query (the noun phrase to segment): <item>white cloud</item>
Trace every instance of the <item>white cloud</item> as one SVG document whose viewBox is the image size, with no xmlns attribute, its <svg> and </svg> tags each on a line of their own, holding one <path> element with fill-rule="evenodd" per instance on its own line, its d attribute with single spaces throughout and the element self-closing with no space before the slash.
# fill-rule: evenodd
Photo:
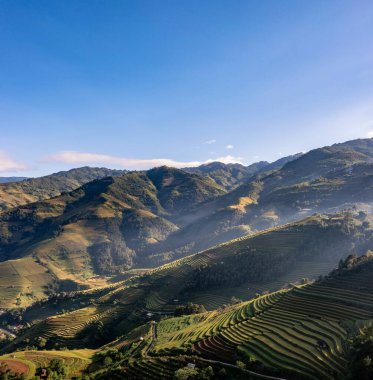
<svg viewBox="0 0 373 380">
<path fill-rule="evenodd" d="M 211 159 L 204 161 L 192 161 L 184 162 L 166 158 L 146 159 L 138 159 L 119 157 L 108 155 L 82 152 L 72 151 L 63 151 L 47 157 L 43 160 L 44 162 L 55 161 L 76 165 L 85 165 L 89 164 L 102 165 L 113 165 L 129 169 L 145 169 L 165 165 L 177 168 L 199 166 L 199 165 L 215 161 L 219 161 L 225 163 L 241 163 L 242 158 L 238 157 L 234 157 L 229 155 L 217 158 L 213 160 Z"/>
<path fill-rule="evenodd" d="M 373 130 L 372 130 L 368 132 L 367 135 L 368 138 L 373 138 Z"/>
<path fill-rule="evenodd" d="M 214 161 L 218 161 L 226 164 L 237 163 L 244 165 L 242 157 L 236 157 L 229 155 L 226 156 L 217 158 L 213 160 L 208 160 L 204 163 L 208 163 Z"/>
<path fill-rule="evenodd" d="M 0 172 L 18 171 L 27 169 L 27 165 L 26 165 L 11 158 L 8 155 L 5 151 L 0 151 Z"/>
<path fill-rule="evenodd" d="M 216 140 L 214 139 L 212 139 L 207 141 L 204 143 L 210 145 L 216 143 Z"/>
<path fill-rule="evenodd" d="M 227 146 L 226 144 L 226 149 L 230 150 L 234 149 L 234 146 L 230 144 L 228 144 Z"/>
</svg>

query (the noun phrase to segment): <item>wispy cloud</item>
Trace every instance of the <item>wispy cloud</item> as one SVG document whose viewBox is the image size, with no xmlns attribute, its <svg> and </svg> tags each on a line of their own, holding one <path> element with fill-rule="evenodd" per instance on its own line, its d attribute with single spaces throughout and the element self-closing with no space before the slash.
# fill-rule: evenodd
<svg viewBox="0 0 373 380">
<path fill-rule="evenodd" d="M 373 130 L 372 130 L 368 132 L 367 135 L 368 138 L 373 138 Z"/>
<path fill-rule="evenodd" d="M 207 141 L 204 143 L 210 145 L 216 143 L 216 140 L 214 139 L 212 139 Z"/>
<path fill-rule="evenodd" d="M 26 165 L 11 158 L 5 151 L 1 150 L 0 151 L 0 172 L 20 171 L 23 170 L 27 169 L 27 165 Z"/>
<path fill-rule="evenodd" d="M 96 165 L 112 165 L 130 169 L 147 169 L 153 167 L 161 166 L 165 165 L 177 168 L 199 166 L 199 165 L 215 161 L 219 161 L 225 163 L 242 163 L 242 159 L 239 157 L 234 157 L 229 155 L 217 158 L 213 160 L 211 159 L 204 161 L 190 161 L 184 162 L 166 158 L 142 159 L 137 159 L 113 156 L 109 155 L 83 152 L 73 151 L 62 151 L 47 157 L 42 161 L 46 162 L 55 161 L 75 165 L 95 164 Z"/>
<path fill-rule="evenodd" d="M 228 144 L 227 146 L 226 144 L 226 149 L 230 150 L 234 149 L 234 146 L 230 144 Z"/>
</svg>

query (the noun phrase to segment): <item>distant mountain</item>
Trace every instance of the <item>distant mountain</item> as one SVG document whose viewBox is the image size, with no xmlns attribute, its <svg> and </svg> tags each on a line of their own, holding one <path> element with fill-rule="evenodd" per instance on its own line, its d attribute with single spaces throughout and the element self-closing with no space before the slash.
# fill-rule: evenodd
<svg viewBox="0 0 373 380">
<path fill-rule="evenodd" d="M 34 256 L 54 273 L 69 273 L 70 278 L 76 277 L 82 279 L 82 274 L 91 275 L 95 273 L 114 273 L 136 264 L 143 251 L 165 239 L 173 232 L 180 228 L 176 221 L 179 215 L 186 213 L 200 204 L 224 194 L 225 190 L 220 187 L 212 180 L 198 175 L 167 167 L 162 167 L 143 172 L 129 172 L 117 177 L 108 177 L 90 182 L 75 190 L 53 198 L 4 211 L 0 215 L 0 260 L 15 259 L 29 255 Z"/>
<path fill-rule="evenodd" d="M 303 155 L 300 153 L 295 155 L 284 157 L 274 162 L 270 163 L 266 161 L 262 161 L 254 163 L 248 166 L 246 166 L 239 164 L 226 164 L 219 162 L 214 162 L 195 167 L 182 169 L 185 171 L 202 175 L 207 176 L 215 181 L 219 185 L 223 187 L 227 190 L 232 190 L 249 180 L 254 175 L 260 172 L 266 171 L 270 171 L 279 169 L 287 163 Z"/>
<path fill-rule="evenodd" d="M 125 171 L 117 170 L 113 170 L 105 168 L 83 167 L 67 171 L 63 171 L 39 178 L 31 178 L 20 181 L 8 181 L 12 183 L 4 183 L 0 185 L 0 211 L 25 204 L 50 198 L 58 195 L 62 193 L 76 189 L 84 184 L 93 180 L 110 176 L 116 176 L 121 174 Z"/>
<path fill-rule="evenodd" d="M 0 183 L 3 183 L 16 182 L 22 181 L 29 178 L 25 177 L 0 177 Z"/>
<path fill-rule="evenodd" d="M 296 154 L 283 157 L 273 162 L 269 163 L 261 170 L 259 171 L 261 172 L 265 171 L 266 172 L 270 171 L 275 170 L 281 169 L 284 165 L 301 157 L 304 153 L 298 153 Z"/>
<path fill-rule="evenodd" d="M 256 163 L 249 166 L 245 166 L 240 164 L 226 164 L 219 162 L 214 162 L 196 167 L 182 169 L 190 173 L 194 173 L 206 176 L 212 179 L 218 184 L 228 190 L 232 190 L 249 179 L 253 175 L 255 174 L 268 165 L 268 163 L 264 161 Z"/>
<path fill-rule="evenodd" d="M 256 174 L 247 182 L 232 191 L 193 210 L 189 214 L 184 216 L 185 226 L 171 235 L 167 241 L 167 248 L 164 242 L 157 247 L 153 247 L 152 257 L 163 257 L 165 252 L 172 252 L 174 258 L 178 254 L 179 248 L 187 245 L 194 241 L 194 251 L 201 250 L 230 239 L 252 232 L 299 219 L 317 212 L 331 212 L 357 205 L 361 207 L 370 209 L 373 202 L 373 139 L 353 141 L 313 150 L 285 164 L 282 168 L 272 171 L 264 171 Z M 203 239 L 196 239 L 197 236 L 203 236 Z"/>
<path fill-rule="evenodd" d="M 115 379 L 178 378 L 191 373 L 204 378 L 228 378 L 243 379 L 261 377 L 296 379 L 343 379 L 357 356 L 368 372 L 366 354 L 355 356 L 351 336 L 368 326 L 373 317 L 373 212 L 373 139 L 353 141 L 313 150 L 297 157 L 266 165 L 260 163 L 245 180 L 245 167 L 215 163 L 198 168 L 193 172 L 164 167 L 95 179 L 71 191 L 0 212 L 0 315 L 0 322 L 6 335 L 8 328 L 15 328 L 17 337 L 1 344 L 0 352 L 11 354 L 1 358 L 38 367 L 43 353 L 43 366 L 58 367 L 52 360 L 57 350 L 70 366 L 70 374 L 85 368 L 90 377 Z M 91 360 L 83 359 L 95 351 Z"/>
<path fill-rule="evenodd" d="M 355 206 L 368 210 L 373 201 L 373 170 L 371 140 L 359 140 L 314 150 L 288 162 L 276 170 L 258 172 L 245 183 L 229 192 L 208 176 L 196 174 L 168 167 L 162 167 L 140 172 L 128 172 L 116 177 L 108 177 L 92 181 L 72 191 L 44 200 L 6 210 L 0 213 L 0 257 L 2 261 L 18 259 L 22 257 L 34 257 L 60 279 L 69 279 L 81 284 L 90 284 L 87 280 L 96 274 L 116 274 L 128 268 L 155 266 L 205 249 L 228 240 L 303 218 L 315 213 L 332 212 Z M 218 170 L 219 164 L 199 170 Z"/>
</svg>

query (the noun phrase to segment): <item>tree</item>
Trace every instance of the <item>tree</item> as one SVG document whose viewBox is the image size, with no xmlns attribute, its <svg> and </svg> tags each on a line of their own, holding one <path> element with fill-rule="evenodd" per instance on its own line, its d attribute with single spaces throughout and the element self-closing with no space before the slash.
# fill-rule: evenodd
<svg viewBox="0 0 373 380">
<path fill-rule="evenodd" d="M 201 313 L 206 312 L 206 310 L 204 306 L 202 305 L 194 304 L 190 302 L 188 304 L 184 305 L 177 306 L 175 310 L 174 315 L 177 316 L 187 315 Z"/>
<path fill-rule="evenodd" d="M 178 369 L 174 374 L 174 380 L 187 380 L 195 378 L 197 375 L 198 377 L 198 370 L 194 368 L 185 367 L 185 368 Z"/>
<path fill-rule="evenodd" d="M 200 375 L 199 373 L 198 379 L 205 380 L 210 380 L 214 378 L 214 372 L 212 367 L 210 366 L 207 367 L 201 370 Z"/>
<path fill-rule="evenodd" d="M 234 296 L 232 296 L 231 299 L 231 303 L 233 304 L 237 304 L 241 302 L 242 302 L 242 300 Z"/>
<path fill-rule="evenodd" d="M 225 368 L 221 368 L 218 373 L 218 378 L 221 379 L 226 379 L 227 375 L 227 372 Z"/>
<path fill-rule="evenodd" d="M 52 359 L 49 364 L 49 365 L 48 369 L 47 367 L 48 379 L 55 380 L 63 380 L 67 378 L 68 378 L 68 368 L 66 365 L 64 360 L 60 359 Z"/>
<path fill-rule="evenodd" d="M 37 344 L 39 348 L 44 348 L 46 346 L 47 342 L 47 340 L 43 337 L 38 337 L 37 340 Z"/>
<path fill-rule="evenodd" d="M 371 380 L 373 377 L 373 326 L 369 326 L 362 329 L 358 335 L 353 338 L 350 342 L 349 359 L 349 366 L 348 364 L 349 372 L 347 377 L 348 379 Z"/>
<path fill-rule="evenodd" d="M 245 369 L 246 367 L 245 363 L 244 363 L 241 361 L 237 361 L 236 364 L 236 366 L 240 368 L 241 369 Z"/>
<path fill-rule="evenodd" d="M 112 357 L 107 356 L 105 357 L 103 362 L 104 366 L 109 367 L 113 362 L 114 361 L 110 358 Z"/>
</svg>

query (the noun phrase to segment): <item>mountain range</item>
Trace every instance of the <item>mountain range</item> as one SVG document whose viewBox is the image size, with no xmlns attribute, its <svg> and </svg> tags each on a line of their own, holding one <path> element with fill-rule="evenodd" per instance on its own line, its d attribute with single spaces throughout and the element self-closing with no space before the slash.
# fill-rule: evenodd
<svg viewBox="0 0 373 380">
<path fill-rule="evenodd" d="M 353 141 L 313 150 L 305 154 L 291 157 L 271 165 L 263 163 L 246 168 L 239 165 L 209 164 L 189 171 L 165 167 L 160 167 L 145 171 L 123 173 L 106 169 L 84 168 L 31 180 L 2 185 L 4 192 L 22 188 L 23 196 L 14 202 L 26 202 L 26 194 L 33 200 L 40 196 L 42 200 L 10 208 L 9 203 L 0 215 L 0 267 L 10 260 L 30 260 L 48 269 L 57 282 L 70 280 L 78 284 L 89 283 L 89 279 L 97 275 L 111 275 L 120 273 L 133 267 L 152 267 L 197 252 L 225 241 L 306 217 L 312 214 L 334 212 L 354 206 L 367 211 L 373 199 L 373 139 Z M 241 176 L 244 170 L 253 173 L 245 182 Z M 229 183 L 234 189 L 230 191 L 221 182 Z M 236 185 L 239 178 L 244 183 Z M 70 192 L 65 189 L 77 187 Z M 88 182 L 79 187 L 79 182 Z"/>
<path fill-rule="evenodd" d="M 317 149 L 281 159 L 273 163 L 261 162 L 248 166 L 215 162 L 194 168 L 177 169 L 165 166 L 143 171 L 120 171 L 101 168 L 80 168 L 43 177 L 1 184 L 0 241 L 0 335 L 1 364 L 23 368 L 29 379 L 45 370 L 55 379 L 251 379 L 266 378 L 303 380 L 356 378 L 358 371 L 366 371 L 370 349 L 366 344 L 373 335 L 368 328 L 373 316 L 372 280 L 373 256 L 373 139 L 360 139 Z"/>
<path fill-rule="evenodd" d="M 82 167 L 82 168 L 75 169 L 60 172 L 46 176 L 37 178 L 26 178 L 18 177 L 15 182 L 11 177 L 0 179 L 0 210 L 3 210 L 30 203 L 50 198 L 75 189 L 90 181 L 110 176 L 116 176 L 122 174 L 124 171 L 101 168 Z"/>
</svg>

